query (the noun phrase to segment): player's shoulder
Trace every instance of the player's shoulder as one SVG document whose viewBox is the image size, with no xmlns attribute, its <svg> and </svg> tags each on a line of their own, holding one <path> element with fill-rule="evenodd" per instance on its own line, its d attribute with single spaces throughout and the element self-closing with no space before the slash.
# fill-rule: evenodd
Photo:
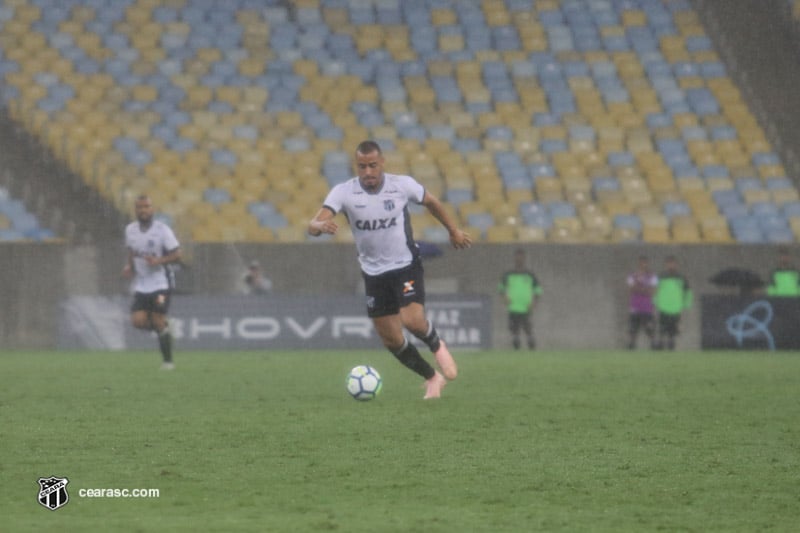
<svg viewBox="0 0 800 533">
<path fill-rule="evenodd" d="M 159 239 L 163 239 L 167 241 L 177 241 L 177 238 L 174 232 L 170 226 L 164 222 L 159 220 L 154 220 L 151 229 L 158 237 Z"/>
<path fill-rule="evenodd" d="M 172 231 L 171 227 L 163 221 L 156 219 L 154 219 L 152 223 L 152 228 L 153 230 L 161 233 L 170 232 Z"/>
<path fill-rule="evenodd" d="M 400 174 L 385 173 L 384 176 L 387 183 L 399 185 L 415 184 L 418 183 L 414 178 L 408 175 Z"/>
<path fill-rule="evenodd" d="M 358 185 L 358 177 L 351 177 L 332 186 L 330 191 L 339 194 L 351 194 L 358 191 L 360 188 Z"/>
<path fill-rule="evenodd" d="M 416 180 L 412 176 L 400 174 L 385 174 L 385 178 L 384 191 L 391 194 L 393 192 L 401 191 L 409 197 L 418 197 L 420 202 L 425 193 L 425 187 Z"/>
</svg>

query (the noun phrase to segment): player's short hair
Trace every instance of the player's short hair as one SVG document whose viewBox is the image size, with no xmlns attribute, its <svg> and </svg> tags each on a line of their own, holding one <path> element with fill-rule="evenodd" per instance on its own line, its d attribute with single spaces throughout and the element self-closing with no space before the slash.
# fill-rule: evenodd
<svg viewBox="0 0 800 533">
<path fill-rule="evenodd" d="M 368 154 L 376 152 L 380 155 L 383 152 L 377 142 L 370 140 L 365 140 L 358 145 L 356 149 L 356 153 L 364 154 Z"/>
</svg>

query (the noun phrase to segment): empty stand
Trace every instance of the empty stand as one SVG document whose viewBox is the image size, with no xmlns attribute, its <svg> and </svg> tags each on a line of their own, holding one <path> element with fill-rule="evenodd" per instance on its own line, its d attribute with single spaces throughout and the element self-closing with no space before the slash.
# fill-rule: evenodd
<svg viewBox="0 0 800 533">
<path fill-rule="evenodd" d="M 2 99 L 12 117 L 48 145 L 56 156 L 121 210 L 128 211 L 131 195 L 148 190 L 167 219 L 197 241 L 252 240 L 265 242 L 306 240 L 304 229 L 330 186 L 352 176 L 350 154 L 359 141 L 373 137 L 385 147 L 388 172 L 409 173 L 442 198 L 476 239 L 494 242 L 788 242 L 798 239 L 798 191 L 715 51 L 690 3 L 684 0 L 507 0 L 403 2 L 399 0 L 306 0 L 291 4 L 275 0 L 165 0 L 8 0 L 0 10 Z M 448 236 L 423 212 L 414 211 L 413 225 L 421 239 L 446 242 Z M 0 231 L 33 231 L 30 220 L 17 221 L 0 208 Z"/>
</svg>

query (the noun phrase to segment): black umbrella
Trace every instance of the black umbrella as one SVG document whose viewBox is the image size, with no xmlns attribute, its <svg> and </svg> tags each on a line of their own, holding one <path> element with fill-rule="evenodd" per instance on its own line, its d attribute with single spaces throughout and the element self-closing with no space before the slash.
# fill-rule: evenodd
<svg viewBox="0 0 800 533">
<path fill-rule="evenodd" d="M 713 276 L 709 281 L 714 284 L 721 287 L 734 287 L 739 288 L 741 294 L 746 294 L 755 289 L 763 287 L 765 283 L 758 273 L 748 269 L 740 268 L 729 268 L 720 271 Z"/>
</svg>

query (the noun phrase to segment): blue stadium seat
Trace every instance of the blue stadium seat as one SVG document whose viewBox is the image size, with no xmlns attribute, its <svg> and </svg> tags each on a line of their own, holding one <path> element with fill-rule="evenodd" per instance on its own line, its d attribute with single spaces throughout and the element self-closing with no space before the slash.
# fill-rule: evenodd
<svg viewBox="0 0 800 533">
<path fill-rule="evenodd" d="M 614 227 L 631 230 L 640 233 L 642 229 L 642 223 L 640 218 L 638 215 L 630 214 L 619 214 L 614 216 L 613 223 Z"/>
<path fill-rule="evenodd" d="M 522 202 L 519 207 L 520 216 L 525 225 L 539 227 L 545 229 L 549 229 L 553 226 L 552 216 L 546 207 L 534 202 Z"/>
<path fill-rule="evenodd" d="M 218 206 L 225 203 L 229 203 L 231 200 L 230 192 L 224 189 L 216 188 L 207 188 L 203 193 L 203 199 L 207 202 L 215 206 Z"/>
<path fill-rule="evenodd" d="M 445 194 L 445 200 L 456 208 L 463 203 L 473 201 L 474 199 L 474 194 L 472 189 L 452 188 L 448 188 Z"/>
</svg>

